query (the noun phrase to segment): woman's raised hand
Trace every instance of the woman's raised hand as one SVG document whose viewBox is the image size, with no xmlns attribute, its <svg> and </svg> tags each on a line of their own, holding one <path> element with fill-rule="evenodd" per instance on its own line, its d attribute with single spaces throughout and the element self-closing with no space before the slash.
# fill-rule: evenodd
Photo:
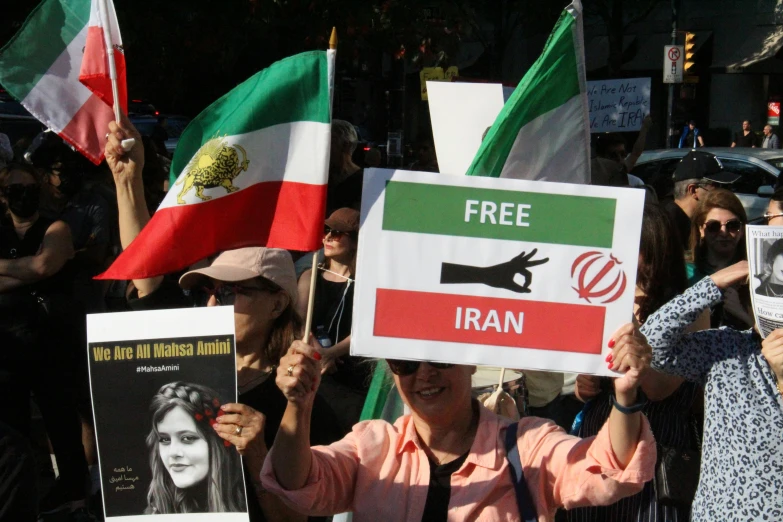
<svg viewBox="0 0 783 522">
<path fill-rule="evenodd" d="M 614 380 L 616 398 L 620 401 L 627 396 L 631 403 L 635 402 L 636 391 L 640 386 L 645 373 L 649 369 L 652 356 L 652 350 L 646 339 L 633 324 L 629 323 L 621 327 L 615 332 L 609 345 L 614 351 L 606 358 L 610 369 L 625 373 Z"/>
<path fill-rule="evenodd" d="M 110 121 L 109 126 L 109 131 L 105 148 L 105 155 L 107 163 L 114 177 L 116 183 L 126 183 L 130 181 L 141 181 L 141 175 L 144 165 L 144 149 L 140 135 L 125 114 L 121 114 L 121 122 Z M 132 149 L 126 152 L 121 145 L 122 140 L 134 138 L 135 143 Z"/>
<path fill-rule="evenodd" d="M 711 277 L 718 288 L 724 290 L 734 285 L 742 282 L 748 279 L 749 271 L 748 262 L 743 260 L 733 265 L 727 267 L 714 273 Z"/>
<path fill-rule="evenodd" d="M 285 356 L 281 358 L 277 372 L 276 383 L 288 401 L 302 405 L 312 402 L 320 382 L 321 370 L 321 356 L 316 346 L 317 341 L 310 335 L 310 345 L 302 341 L 294 341 Z"/>
</svg>

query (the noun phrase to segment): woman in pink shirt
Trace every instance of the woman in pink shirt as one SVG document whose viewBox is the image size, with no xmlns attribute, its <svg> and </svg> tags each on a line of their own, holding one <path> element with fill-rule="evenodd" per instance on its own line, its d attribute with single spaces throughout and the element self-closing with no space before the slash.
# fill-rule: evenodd
<svg viewBox="0 0 783 522">
<path fill-rule="evenodd" d="M 495 415 L 471 398 L 471 376 L 476 367 L 441 363 L 387 360 L 400 395 L 412 411 L 392 424 L 379 420 L 361 422 L 342 440 L 330 445 L 310 448 L 310 414 L 320 377 L 320 354 L 310 345 L 296 341 L 279 364 L 277 383 L 289 402 L 261 475 L 263 487 L 303 514 L 323 516 L 352 510 L 355 521 L 465 521 L 521 521 L 520 512 L 528 512 L 524 520 L 552 521 L 557 508 L 609 504 L 641 490 L 644 483 L 651 479 L 657 454 L 648 422 L 639 411 L 646 401 L 639 390 L 642 375 L 649 367 L 651 351 L 643 337 L 630 324 L 618 329 L 609 345 L 614 350 L 607 360 L 609 367 L 626 373 L 615 381 L 614 409 L 596 438 L 581 439 L 568 435 L 550 421 L 532 417 L 522 418 L 516 426 L 517 459 L 507 456 L 503 440 L 510 420 Z M 521 462 L 526 496 L 512 482 L 509 463 Z M 509 441 L 513 456 L 514 440 Z"/>
</svg>

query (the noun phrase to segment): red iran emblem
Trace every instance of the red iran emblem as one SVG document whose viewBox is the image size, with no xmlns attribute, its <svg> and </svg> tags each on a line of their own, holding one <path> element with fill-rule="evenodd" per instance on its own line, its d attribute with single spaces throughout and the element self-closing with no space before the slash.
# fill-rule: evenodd
<svg viewBox="0 0 783 522">
<path fill-rule="evenodd" d="M 626 289 L 627 278 L 624 272 L 619 266 L 623 263 L 610 254 L 608 261 L 603 253 L 596 251 L 590 251 L 578 256 L 572 265 L 571 272 L 572 281 L 577 285 L 572 287 L 578 294 L 579 298 L 585 299 L 588 303 L 592 303 L 591 299 L 596 300 L 602 299 L 599 304 L 607 304 L 619 299 Z M 597 262 L 606 260 L 603 265 Z"/>
</svg>

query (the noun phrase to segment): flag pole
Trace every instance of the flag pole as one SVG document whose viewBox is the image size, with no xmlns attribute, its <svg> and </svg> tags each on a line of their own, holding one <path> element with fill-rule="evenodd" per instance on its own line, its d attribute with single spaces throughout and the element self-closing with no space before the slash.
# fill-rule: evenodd
<svg viewBox="0 0 783 522">
<path fill-rule="evenodd" d="M 113 109 L 116 122 L 119 124 L 121 120 L 121 107 L 119 101 L 119 94 L 116 65 L 114 54 L 114 48 L 111 31 L 112 26 L 109 21 L 107 0 L 100 0 L 99 4 L 99 13 L 104 35 L 104 42 L 107 55 L 109 74 L 112 89 L 113 103 Z M 135 138 L 122 140 L 121 145 L 126 152 L 132 149 L 135 144 Z"/>
<path fill-rule="evenodd" d="M 315 294 L 315 290 L 318 274 L 318 257 L 319 251 L 313 252 L 311 271 L 311 278 L 310 283 L 309 298 L 306 317 L 305 326 L 303 337 L 304 342 L 308 342 L 312 327 L 312 323 Z M 337 38 L 336 28 L 333 26 L 329 42 L 329 49 L 335 52 L 338 43 Z M 334 88 L 330 85 L 330 91 Z"/>
</svg>

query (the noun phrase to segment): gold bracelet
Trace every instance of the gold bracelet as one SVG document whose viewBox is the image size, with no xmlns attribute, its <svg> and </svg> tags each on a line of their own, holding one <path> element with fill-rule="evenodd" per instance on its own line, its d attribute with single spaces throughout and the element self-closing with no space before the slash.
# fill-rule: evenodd
<svg viewBox="0 0 783 522">
<path fill-rule="evenodd" d="M 783 394 L 783 390 L 781 387 L 780 381 L 776 379 L 776 386 L 778 391 L 782 396 Z"/>
</svg>

